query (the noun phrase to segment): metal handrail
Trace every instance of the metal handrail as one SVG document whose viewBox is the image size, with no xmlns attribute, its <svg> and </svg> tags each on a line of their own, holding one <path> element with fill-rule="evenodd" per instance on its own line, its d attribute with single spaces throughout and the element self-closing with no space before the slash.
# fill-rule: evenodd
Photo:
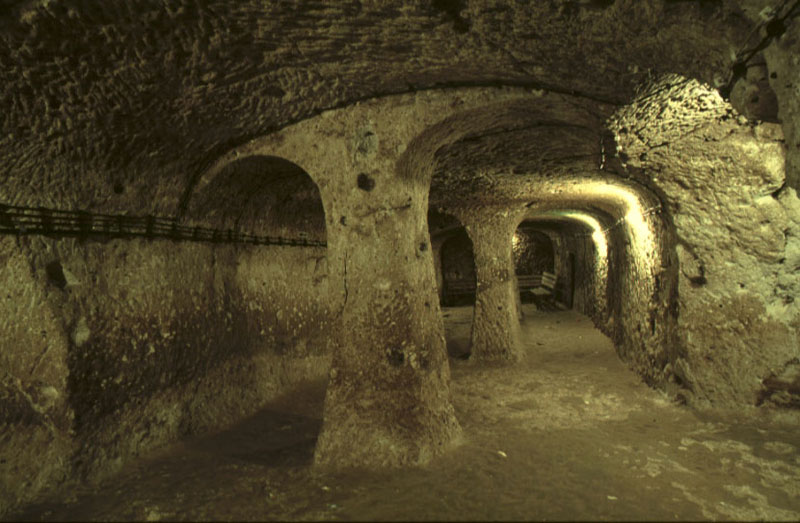
<svg viewBox="0 0 800 523">
<path fill-rule="evenodd" d="M 200 241 L 220 243 L 248 243 L 256 245 L 272 245 L 302 247 L 327 247 L 327 242 L 302 238 L 287 238 L 268 236 L 261 236 L 235 231 L 231 229 L 223 230 L 194 226 L 181 225 L 176 218 L 167 218 L 148 215 L 143 217 L 94 213 L 80 210 L 75 211 L 35 207 L 12 206 L 0 203 L 0 234 L 27 235 L 42 235 L 60 237 L 89 237 L 94 236 L 119 238 L 130 237 L 163 238 L 179 241 Z"/>
</svg>

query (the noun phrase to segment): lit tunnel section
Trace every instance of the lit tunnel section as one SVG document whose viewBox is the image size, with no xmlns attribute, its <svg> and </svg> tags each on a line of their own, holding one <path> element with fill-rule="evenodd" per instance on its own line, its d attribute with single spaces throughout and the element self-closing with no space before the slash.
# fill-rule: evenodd
<svg viewBox="0 0 800 523">
<path fill-rule="evenodd" d="M 604 317 L 606 308 L 609 259 L 609 246 L 606 229 L 602 222 L 602 217 L 593 215 L 587 212 L 571 210 L 550 210 L 538 214 L 526 217 L 525 223 L 529 227 L 538 229 L 552 238 L 555 252 L 555 262 L 553 266 L 553 277 L 556 282 L 552 299 L 562 307 L 571 308 L 589 316 Z M 524 278 L 518 275 L 520 288 L 524 296 Z M 546 306 L 547 302 L 538 300 L 536 304 Z"/>
<path fill-rule="evenodd" d="M 587 272 L 573 292 L 586 299 L 579 299 L 575 308 L 591 317 L 595 324 L 613 340 L 619 356 L 653 383 L 659 382 L 675 345 L 677 266 L 674 257 L 676 241 L 669 217 L 663 212 L 659 199 L 646 188 L 620 179 L 583 177 L 576 177 L 569 180 L 549 181 L 538 185 L 537 198 L 526 206 L 522 221 L 535 222 L 556 230 L 564 237 L 571 236 L 573 242 L 590 244 L 592 248 L 583 248 L 582 252 L 588 259 L 578 260 L 578 266 Z"/>
<path fill-rule="evenodd" d="M 0 514 L 65 479 L 96 478 L 145 453 L 196 432 L 222 430 L 280 394 L 299 404 L 293 385 L 314 379 L 327 387 L 320 436 L 305 442 L 309 463 L 330 468 L 426 466 L 457 442 L 477 443 L 481 431 L 504 434 L 492 416 L 506 406 L 542 417 L 539 405 L 511 397 L 507 405 L 481 394 L 494 387 L 482 378 L 470 396 L 451 381 L 438 300 L 457 289 L 471 294 L 466 347 L 446 346 L 450 356 L 467 355 L 481 378 L 497 369 L 472 363 L 506 363 L 504 378 L 521 368 L 520 329 L 520 279 L 514 263 L 514 231 L 523 223 L 535 224 L 550 241 L 551 258 L 525 273 L 565 275 L 564 306 L 588 317 L 608 338 L 632 374 L 668 392 L 670 383 L 695 405 L 790 407 L 797 404 L 800 238 L 795 118 L 790 87 L 794 12 L 723 3 L 533 2 L 529 9 L 508 1 L 483 10 L 474 2 L 427 2 L 401 10 L 391 6 L 285 9 L 267 2 L 235 7 L 154 4 L 139 11 L 92 7 L 89 2 L 26 2 L 12 1 L 0 63 L 8 64 L 2 203 L 5 321 L 0 410 L 10 412 L 0 455 L 10 481 L 0 481 Z M 749 92 L 757 72 L 764 104 L 775 87 L 785 133 L 735 110 L 719 93 Z M 537 457 L 532 478 L 554 455 L 546 445 L 525 454 L 504 443 L 484 445 L 515 467 Z M 751 31 L 769 36 L 754 48 L 728 57 L 737 39 Z M 463 405 L 485 401 L 489 415 L 462 424 Z M 551 424 L 542 426 L 571 458 L 577 445 Z M 548 398 L 534 381 L 513 389 L 498 380 L 496 388 Z M 454 218 L 436 229 L 425 212 L 441 208 Z M 669 23 L 640 39 L 654 17 Z M 732 84 L 719 90 L 702 83 L 728 77 Z M 483 33 L 510 37 L 487 47 Z M 599 455 L 566 460 L 597 466 Z M 259 451 L 257 465 L 273 460 L 273 452 Z M 528 38 L 529 29 L 563 38 Z M 524 487 L 516 468 L 505 476 Z M 272 499 L 275 484 L 258 480 Z M 160 26 L 176 38 L 159 38 Z M 622 29 L 609 40 L 607 27 Z"/>
<path fill-rule="evenodd" d="M 608 243 L 606 237 L 606 233 L 600 222 L 593 216 L 574 211 L 560 212 L 560 216 L 578 221 L 588 226 L 591 230 L 591 237 L 594 243 L 596 250 L 596 258 L 595 262 L 597 266 L 607 268 L 608 258 Z"/>
<path fill-rule="evenodd" d="M 669 216 L 663 211 L 659 198 L 646 187 L 615 176 L 599 174 L 549 176 L 510 176 L 504 190 L 509 209 L 515 207 L 520 211 L 507 213 L 512 232 L 509 236 L 509 251 L 513 252 L 521 237 L 518 232 L 522 225 L 545 232 L 552 241 L 556 261 L 552 270 L 556 279 L 551 300 L 535 300 L 547 310 L 549 302 L 561 308 L 571 308 L 590 317 L 595 325 L 611 338 L 620 357 L 652 383 L 657 383 L 662 378 L 675 344 L 677 265 L 674 254 L 676 241 Z M 516 308 L 521 311 L 525 293 L 531 285 L 541 286 L 541 273 L 550 271 L 540 266 L 534 272 L 515 265 Z M 454 215 L 477 216 L 474 211 L 441 205 L 440 209 Z M 458 220 L 451 220 L 450 229 L 462 227 Z M 443 235 L 431 229 L 432 238 Z M 476 257 L 476 266 L 479 273 L 481 261 Z M 501 213 L 492 218 L 502 222 Z M 503 226 L 498 225 L 497 234 L 502 234 Z M 479 277 L 477 284 L 479 290 L 482 284 Z M 440 264 L 436 273 L 443 272 Z"/>
<path fill-rule="evenodd" d="M 537 229 L 534 222 L 523 222 L 517 228 L 512 239 L 512 250 L 518 290 L 520 311 L 523 303 L 535 303 L 543 290 L 539 289 L 542 283 L 543 277 L 547 274 L 548 281 L 552 280 L 554 274 L 556 262 L 556 248 L 557 238 L 553 238 L 551 233 Z M 521 311 L 519 316 L 525 315 Z"/>
</svg>

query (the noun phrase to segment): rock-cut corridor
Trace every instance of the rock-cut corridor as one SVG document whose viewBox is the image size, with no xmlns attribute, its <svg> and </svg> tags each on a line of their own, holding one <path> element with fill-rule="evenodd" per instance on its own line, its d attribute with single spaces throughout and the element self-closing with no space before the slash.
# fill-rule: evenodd
<svg viewBox="0 0 800 523">
<path fill-rule="evenodd" d="M 480 368 L 465 360 L 453 360 L 453 394 L 457 417 L 467 435 L 452 452 L 421 469 L 319 475 L 311 470 L 314 443 L 321 425 L 324 384 L 316 382 L 289 391 L 250 418 L 217 435 L 194 438 L 123 470 L 119 476 L 95 486 L 74 489 L 16 516 L 28 520 L 309 520 L 529 520 L 533 518 L 567 520 L 696 520 L 701 519 L 796 520 L 800 514 L 800 442 L 792 424 L 771 422 L 733 412 L 716 415 L 692 413 L 642 383 L 614 356 L 613 347 L 585 316 L 569 311 L 539 312 L 526 305 L 526 318 L 521 325 L 525 358 L 519 368 Z M 448 339 L 455 346 L 468 341 L 471 307 L 444 309 Z"/>
<path fill-rule="evenodd" d="M 800 408 L 800 125 L 800 2 L 792 0 L 416 0 L 267 2 L 252 0 L 5 0 L 0 4 L 0 518 L 91 519 L 565 519 L 797 519 L 797 439 Z"/>
</svg>

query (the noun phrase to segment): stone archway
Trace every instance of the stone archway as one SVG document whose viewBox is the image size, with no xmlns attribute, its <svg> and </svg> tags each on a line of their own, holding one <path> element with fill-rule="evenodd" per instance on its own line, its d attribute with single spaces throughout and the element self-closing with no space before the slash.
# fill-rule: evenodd
<svg viewBox="0 0 800 523">
<path fill-rule="evenodd" d="M 523 99 L 531 95 L 522 90 L 470 89 L 377 99 L 292 126 L 239 147 L 223 156 L 195 185 L 200 191 L 227 165 L 243 157 L 255 155 L 277 156 L 303 166 L 320 189 L 326 218 L 329 276 L 340 309 L 336 316 L 337 333 L 325 403 L 323 427 L 316 446 L 315 463 L 326 466 L 393 465 L 424 463 L 444 450 L 460 433 L 450 400 L 448 364 L 436 292 L 434 266 L 426 217 L 430 179 L 430 156 L 435 150 L 435 142 L 423 138 L 423 129 L 449 117 L 455 107 L 464 112 L 500 100 Z M 399 120 L 411 123 L 407 126 L 395 126 Z M 449 139 L 448 133 L 437 140 Z"/>
<path fill-rule="evenodd" d="M 253 155 L 240 158 L 219 170 L 214 177 L 187 198 L 183 214 L 184 220 L 193 225 L 213 222 L 219 226 L 239 232 L 257 232 L 263 235 L 286 238 L 306 238 L 324 242 L 326 238 L 325 213 L 319 189 L 309 174 L 301 166 L 281 157 L 265 155 Z"/>
</svg>

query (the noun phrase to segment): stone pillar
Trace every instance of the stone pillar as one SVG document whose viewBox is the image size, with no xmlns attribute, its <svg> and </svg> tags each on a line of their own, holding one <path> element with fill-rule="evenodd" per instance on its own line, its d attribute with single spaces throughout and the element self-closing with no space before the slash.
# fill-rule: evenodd
<svg viewBox="0 0 800 523">
<path fill-rule="evenodd" d="M 451 403 L 447 355 L 427 225 L 427 186 L 424 182 L 402 179 L 389 172 L 373 172 L 352 175 L 352 184 L 331 189 L 326 202 L 329 256 L 340 265 L 344 297 L 341 319 L 342 334 L 333 357 L 324 410 L 324 421 L 315 454 L 316 465 L 340 467 L 421 464 L 442 451 L 460 432 Z"/>
<path fill-rule="evenodd" d="M 472 358 L 479 360 L 518 360 L 521 356 L 520 331 L 518 309 L 518 294 L 512 247 L 512 240 L 518 220 L 512 213 L 502 212 L 489 209 L 465 216 L 462 220 L 472 241 L 475 258 L 477 289 L 472 328 Z"/>
</svg>

